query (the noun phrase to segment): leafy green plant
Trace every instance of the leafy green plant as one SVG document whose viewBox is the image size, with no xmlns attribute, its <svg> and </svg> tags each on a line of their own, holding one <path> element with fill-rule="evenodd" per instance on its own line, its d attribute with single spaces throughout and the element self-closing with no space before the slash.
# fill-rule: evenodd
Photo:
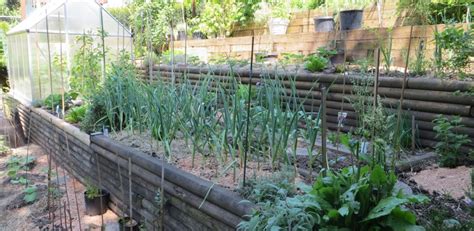
<svg viewBox="0 0 474 231">
<path fill-rule="evenodd" d="M 52 94 L 48 96 L 47 96 L 43 102 L 42 104 L 47 108 L 50 109 L 54 110 L 57 106 L 61 107 L 63 98 L 62 94 Z M 64 100 L 65 106 L 67 109 L 72 102 L 72 100 L 76 99 L 77 95 L 76 93 L 72 92 L 66 92 L 64 95 Z"/>
<path fill-rule="evenodd" d="M 462 127 L 461 122 L 461 118 L 457 116 L 450 120 L 440 114 L 433 122 L 435 125 L 433 129 L 436 133 L 435 138 L 439 140 L 435 147 L 436 151 L 439 156 L 439 160 L 441 165 L 447 167 L 453 167 L 457 166 L 460 162 L 461 154 L 460 150 L 461 146 L 470 142 L 470 140 L 466 134 L 459 134 L 455 132 L 455 129 Z"/>
<path fill-rule="evenodd" d="M 464 74 L 464 70 L 467 66 L 469 62 L 469 57 L 473 55 L 474 46 L 472 43 L 474 36 L 474 31 L 471 26 L 466 31 L 461 27 L 457 27 L 453 25 L 448 25 L 444 30 L 440 32 L 436 30 L 435 35 L 436 48 L 435 51 L 435 61 L 434 63 L 436 67 L 438 75 L 444 76 L 443 72 L 448 72 L 448 74 L 460 74 L 461 79 Z"/>
<path fill-rule="evenodd" d="M 423 230 L 423 228 L 416 225 L 416 215 L 405 207 L 405 205 L 428 202 L 428 197 L 421 195 L 406 195 L 400 188 L 395 187 L 396 177 L 392 172 L 386 172 L 379 164 L 372 167 L 366 166 L 359 168 L 353 166 L 345 168 L 338 172 L 330 172 L 325 176 L 320 175 L 312 187 L 300 186 L 307 194 L 286 198 L 278 197 L 256 204 L 260 207 L 252 212 L 249 221 L 240 222 L 238 230 L 371 230 Z"/>
<path fill-rule="evenodd" d="M 330 50 L 325 47 L 321 47 L 317 49 L 317 51 L 318 55 L 324 58 L 329 59 L 333 56 L 337 54 L 337 51 L 333 49 L 330 49 Z"/>
<path fill-rule="evenodd" d="M 81 122 L 84 118 L 89 107 L 90 106 L 85 104 L 80 106 L 71 108 L 67 113 L 65 117 L 65 120 L 70 123 L 77 123 Z"/>
<path fill-rule="evenodd" d="M 216 2 L 211 1 L 206 3 L 200 17 L 194 20 L 197 20 L 196 24 L 199 24 L 200 31 L 204 33 L 209 36 L 222 37 L 229 36 L 233 31 L 233 29 L 236 23 L 245 21 L 245 16 L 243 10 L 243 3 L 238 1 L 232 0 L 224 0 Z"/>
<path fill-rule="evenodd" d="M 294 64 L 303 64 L 304 62 L 304 55 L 302 54 L 286 53 L 282 53 L 279 61 L 280 63 L 285 65 Z"/>
<path fill-rule="evenodd" d="M 248 183 L 244 187 L 240 189 L 240 194 L 245 198 L 252 202 L 256 203 L 268 201 L 274 201 L 278 199 L 283 199 L 294 196 L 296 192 L 294 181 L 295 176 L 292 170 L 288 169 L 288 170 L 281 171 L 266 177 L 256 178 L 252 179 L 248 179 Z"/>
<path fill-rule="evenodd" d="M 77 92 L 82 98 L 88 99 L 96 92 L 99 87 L 101 80 L 101 72 L 102 48 L 99 44 L 95 43 L 91 32 L 76 37 L 75 41 L 79 46 L 78 50 L 74 53 L 73 60 L 71 69 L 70 86 L 73 92 Z"/>
<path fill-rule="evenodd" d="M 29 181 L 23 177 L 18 177 L 17 173 L 21 170 L 29 170 L 34 164 L 36 160 L 37 159 L 33 156 L 26 157 L 14 155 L 9 157 L 7 161 L 7 174 L 10 178 L 11 179 L 11 183 L 16 184 L 27 184 Z"/>
<path fill-rule="evenodd" d="M 387 173 L 380 165 L 376 165 L 373 168 L 366 166 L 359 169 L 355 167 L 350 167 L 342 169 L 340 173 L 334 172 L 329 172 L 327 176 L 320 176 L 315 183 L 311 192 L 310 192 L 321 206 L 321 211 L 322 221 L 321 226 L 327 229 L 336 230 L 344 228 L 348 228 L 352 230 L 383 230 L 385 229 L 400 230 L 418 229 L 422 227 L 416 226 L 416 216 L 409 210 L 403 206 L 407 204 L 425 202 L 429 199 L 425 196 L 417 195 L 405 195 L 402 190 L 395 187 L 396 177 L 392 172 Z"/>
<path fill-rule="evenodd" d="M 306 58 L 305 67 L 305 69 L 311 72 L 317 72 L 321 71 L 325 69 L 329 62 L 328 59 L 325 58 L 320 56 L 315 55 L 311 55 Z"/>
<path fill-rule="evenodd" d="M 320 209 L 320 205 L 315 200 L 314 196 L 308 194 L 282 199 L 278 199 L 274 201 L 269 201 L 258 203 L 259 209 L 253 211 L 249 221 L 243 221 L 238 225 L 237 230 L 249 230 L 253 231 L 264 230 L 312 230 L 321 220 L 318 213 Z"/>
<path fill-rule="evenodd" d="M 392 41 L 393 41 L 392 37 L 392 33 L 391 28 L 388 32 L 388 41 L 382 45 L 381 44 L 380 50 L 383 59 L 384 67 L 386 73 L 389 73 L 390 69 L 391 66 L 393 62 L 392 51 Z"/>
<path fill-rule="evenodd" d="M 97 198 L 101 196 L 101 190 L 97 187 L 91 184 L 92 183 L 87 183 L 86 186 L 85 194 L 88 199 L 92 199 Z"/>
<path fill-rule="evenodd" d="M 23 199 L 25 202 L 29 204 L 32 203 L 37 200 L 37 187 L 34 185 L 32 185 L 23 190 L 24 195 Z"/>
</svg>

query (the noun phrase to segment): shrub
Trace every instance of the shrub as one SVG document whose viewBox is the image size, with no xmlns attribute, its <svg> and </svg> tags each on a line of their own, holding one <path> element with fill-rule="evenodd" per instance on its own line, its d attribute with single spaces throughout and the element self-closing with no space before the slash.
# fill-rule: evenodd
<svg viewBox="0 0 474 231">
<path fill-rule="evenodd" d="M 447 167 L 454 167 L 459 164 L 461 152 L 460 151 L 461 146 L 470 142 L 469 137 L 465 134 L 457 134 L 454 129 L 462 127 L 461 122 L 461 118 L 457 116 L 450 121 L 445 117 L 440 115 L 433 121 L 435 124 L 434 129 L 436 133 L 436 138 L 440 140 L 435 147 L 436 151 L 439 156 L 440 165 Z"/>
<path fill-rule="evenodd" d="M 325 69 L 329 61 L 325 58 L 320 56 L 314 55 L 310 55 L 312 56 L 307 57 L 305 65 L 305 69 L 306 69 L 311 72 L 317 72 L 321 71 Z"/>
<path fill-rule="evenodd" d="M 438 74 L 443 75 L 442 71 L 448 72 L 452 74 L 457 73 L 463 74 L 463 70 L 466 68 L 469 63 L 469 57 L 473 55 L 474 46 L 472 42 L 474 35 L 472 27 L 465 31 L 462 27 L 457 27 L 450 25 L 445 28 L 445 30 L 441 32 L 435 31 L 436 50 L 435 51 L 435 63 L 437 70 Z"/>
</svg>

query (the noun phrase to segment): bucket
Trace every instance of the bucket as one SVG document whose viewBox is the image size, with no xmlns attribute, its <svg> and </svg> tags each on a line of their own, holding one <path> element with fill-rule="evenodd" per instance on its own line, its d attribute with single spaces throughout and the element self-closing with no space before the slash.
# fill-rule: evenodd
<svg viewBox="0 0 474 231">
<path fill-rule="evenodd" d="M 282 35 L 286 34 L 289 22 L 290 22 L 289 19 L 277 18 L 271 18 L 269 22 L 269 26 L 270 34 L 273 35 Z"/>
<path fill-rule="evenodd" d="M 334 30 L 334 27 L 335 23 L 333 17 L 328 16 L 324 16 L 322 17 L 315 17 L 314 19 L 315 31 L 318 32 L 329 32 Z"/>
<path fill-rule="evenodd" d="M 351 30 L 361 28 L 363 14 L 363 10 L 343 10 L 345 11 L 340 11 L 340 18 L 341 30 Z"/>
</svg>

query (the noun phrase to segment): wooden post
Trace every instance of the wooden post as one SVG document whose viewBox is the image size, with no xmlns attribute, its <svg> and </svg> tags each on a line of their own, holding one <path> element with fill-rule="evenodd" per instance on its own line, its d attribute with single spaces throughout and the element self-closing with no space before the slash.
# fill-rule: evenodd
<svg viewBox="0 0 474 231">
<path fill-rule="evenodd" d="M 321 144 L 322 162 L 323 166 L 325 169 L 323 172 L 324 176 L 329 169 L 329 167 L 327 157 L 327 153 L 326 142 L 327 136 L 326 109 L 326 86 L 322 86 L 321 89 L 321 95 L 322 93 L 321 100 L 321 107 L 320 111 L 321 115 Z"/>
<path fill-rule="evenodd" d="M 416 137 L 416 128 L 415 115 L 412 115 L 411 132 L 411 147 L 412 155 L 416 154 L 415 153 L 416 141 L 415 135 Z"/>
</svg>

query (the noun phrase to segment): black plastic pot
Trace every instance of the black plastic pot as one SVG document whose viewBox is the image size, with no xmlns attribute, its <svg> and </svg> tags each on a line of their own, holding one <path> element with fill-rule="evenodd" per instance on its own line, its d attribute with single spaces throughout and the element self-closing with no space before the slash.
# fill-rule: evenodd
<svg viewBox="0 0 474 231">
<path fill-rule="evenodd" d="M 104 214 L 107 210 L 108 206 L 107 207 L 109 201 L 110 195 L 107 191 L 103 190 L 101 190 L 101 196 L 94 198 L 90 199 L 87 197 L 85 191 L 84 193 L 85 205 L 86 211 L 85 211 L 87 215 L 92 216 Z"/>
<path fill-rule="evenodd" d="M 199 31 L 197 31 L 192 33 L 192 38 L 195 39 L 204 39 L 207 37 L 204 35 L 205 34 Z"/>
<path fill-rule="evenodd" d="M 118 222 L 119 224 L 119 230 L 122 231 L 138 231 L 140 230 L 139 225 L 139 223 L 133 219 L 130 219 L 130 217 L 122 217 L 124 218 L 120 218 Z"/>
<path fill-rule="evenodd" d="M 314 19 L 315 31 L 318 32 L 329 32 L 334 30 L 334 24 L 335 26 L 334 18 L 330 16 L 323 16 L 321 17 L 315 17 Z"/>
<path fill-rule="evenodd" d="M 343 64 L 345 60 L 344 59 L 344 51 L 338 51 L 338 53 L 330 57 L 330 60 L 332 65 Z"/>
<path fill-rule="evenodd" d="M 339 16 L 340 14 L 340 22 L 341 30 L 351 30 L 361 28 L 362 21 L 363 15 L 363 10 L 343 10 L 345 11 L 340 11 Z"/>
</svg>

